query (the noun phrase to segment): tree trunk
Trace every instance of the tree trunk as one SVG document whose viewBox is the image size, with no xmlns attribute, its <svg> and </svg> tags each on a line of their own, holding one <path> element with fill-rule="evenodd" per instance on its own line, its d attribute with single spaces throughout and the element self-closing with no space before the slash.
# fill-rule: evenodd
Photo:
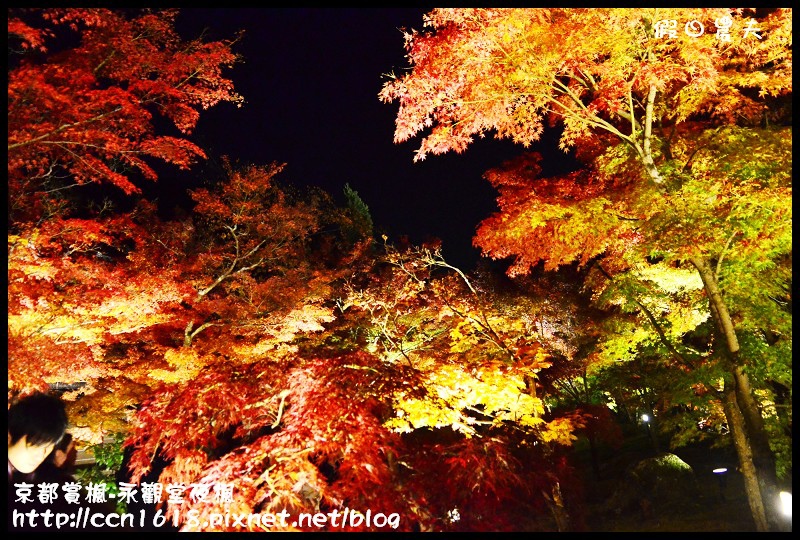
<svg viewBox="0 0 800 540">
<path fill-rule="evenodd" d="M 736 399 L 743 416 L 749 437 L 753 462 L 757 471 L 760 490 L 764 499 L 767 518 L 771 531 L 779 530 L 781 519 L 778 508 L 779 494 L 775 460 L 761 414 L 752 392 L 748 377 L 739 365 L 734 365 L 733 370 L 735 385 Z"/>
<path fill-rule="evenodd" d="M 717 283 L 716 276 L 709 262 L 703 258 L 695 257 L 689 260 L 697 269 L 703 282 L 718 337 L 723 342 L 722 353 L 732 378 L 730 382 L 726 380 L 725 401 L 726 416 L 733 435 L 750 505 L 758 531 L 776 531 L 780 529 L 780 518 L 777 513 L 778 492 L 774 458 L 759 408 L 753 396 L 748 377 L 740 365 L 739 346 L 733 323 Z"/>
<path fill-rule="evenodd" d="M 715 332 L 721 343 L 721 353 L 733 378 L 730 397 L 726 395 L 726 415 L 733 434 L 735 424 L 739 431 L 739 440 L 734 439 L 746 485 L 749 503 L 759 530 L 776 531 L 781 530 L 781 522 L 777 513 L 778 493 L 774 456 L 768 443 L 768 439 L 759 408 L 752 394 L 748 378 L 742 369 L 738 353 L 739 346 L 733 323 L 719 288 L 714 270 L 707 259 L 693 256 L 690 260 L 700 274 L 715 324 Z M 653 159 L 650 140 L 654 115 L 653 108 L 657 90 L 650 86 L 643 123 L 644 128 L 642 148 L 637 150 L 649 176 L 656 185 L 661 185 L 663 180 Z M 750 489 L 754 484 L 759 489 Z"/>
<path fill-rule="evenodd" d="M 736 401 L 736 392 L 726 380 L 723 392 L 723 406 L 739 461 L 739 467 L 744 479 L 745 490 L 753 518 L 758 532 L 769 532 L 769 526 L 758 480 L 758 473 L 753 462 L 750 445 L 746 435 L 745 423 Z"/>
<path fill-rule="evenodd" d="M 553 485 L 550 493 L 543 491 L 543 495 L 549 506 L 554 518 L 558 532 L 570 532 L 572 528 L 569 515 L 565 507 L 561 493 L 559 481 L 555 481 Z"/>
</svg>

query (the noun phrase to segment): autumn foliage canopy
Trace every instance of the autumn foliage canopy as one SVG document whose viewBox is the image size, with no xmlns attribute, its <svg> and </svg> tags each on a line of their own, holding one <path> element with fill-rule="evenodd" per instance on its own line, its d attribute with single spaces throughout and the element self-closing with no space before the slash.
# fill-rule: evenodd
<svg viewBox="0 0 800 540">
<path fill-rule="evenodd" d="M 233 483 L 235 500 L 224 507 L 192 499 L 181 510 L 184 530 L 208 528 L 185 520 L 186 511 L 197 510 L 201 522 L 212 512 L 314 512 L 348 508 L 398 514 L 401 530 L 513 529 L 519 513 L 532 504 L 547 514 L 545 493 L 569 476 L 567 467 L 554 465 L 559 448 L 573 443 L 572 429 L 583 422 L 580 415 L 549 416 L 538 374 L 552 366 L 549 348 L 568 349 L 551 327 L 547 332 L 508 298 L 496 297 L 443 260 L 438 246 L 375 246 L 365 205 L 351 189 L 347 207 L 339 207 L 327 193 L 281 185 L 282 164 L 242 165 L 225 162 L 223 176 L 191 189 L 192 210 L 167 220 L 144 194 L 140 180 L 158 181 L 153 159 L 184 168 L 205 154 L 188 137 L 202 110 L 223 101 L 242 102 L 222 73 L 235 59 L 230 42 L 182 41 L 172 28 L 177 11 L 123 12 L 99 9 L 16 10 L 9 19 L 9 40 L 16 52 L 9 73 L 9 396 L 66 383 L 72 433 L 83 446 L 100 443 L 109 433 L 127 434 L 129 478 L 136 483 L 153 474 L 165 485 Z M 127 209 L 93 200 L 92 184 L 123 192 Z M 74 47 L 65 46 L 64 32 L 74 35 Z M 434 479 L 443 474 L 450 479 L 444 487 Z"/>
<path fill-rule="evenodd" d="M 237 60 L 229 42 L 183 41 L 173 28 L 177 10 L 145 12 L 129 18 L 114 10 L 57 8 L 9 13 L 9 48 L 23 54 L 11 58 L 8 86 L 8 167 L 11 204 L 27 211 L 52 204 L 47 193 L 59 186 L 58 180 L 65 177 L 74 184 L 99 183 L 115 186 L 127 194 L 142 193 L 137 179 L 156 180 L 152 159 L 187 168 L 198 158 L 205 158 L 205 152 L 186 137 L 196 125 L 201 111 L 222 102 L 243 102 L 222 72 Z M 80 43 L 62 50 L 60 44 L 66 42 L 65 32 L 73 35 Z M 33 197 L 33 202 L 19 197 Z"/>
<path fill-rule="evenodd" d="M 624 314 L 609 319 L 589 360 L 594 374 L 622 361 L 647 358 L 672 370 L 672 402 L 649 405 L 662 410 L 689 402 L 693 408 L 710 396 L 717 398 L 733 434 L 757 530 L 776 530 L 779 523 L 771 502 L 777 495 L 774 451 L 786 464 L 789 418 L 770 409 L 772 392 L 785 395 L 791 375 L 791 174 L 792 10 L 707 8 L 579 9 L 442 8 L 425 15 L 426 31 L 405 34 L 411 70 L 387 80 L 379 96 L 386 102 L 399 102 L 394 140 L 422 139 L 414 160 L 450 151 L 461 152 L 488 132 L 528 147 L 540 139 L 544 129 L 559 129 L 561 149 L 571 152 L 577 162 L 573 172 L 543 179 L 539 154 L 524 155 L 485 174 L 497 191 L 499 211 L 481 223 L 473 242 L 488 257 L 509 261 L 508 276 L 522 276 L 541 266 L 546 272 L 573 265 L 586 273 L 584 285 L 597 306 Z M 681 386 L 699 389 L 700 399 L 680 390 Z"/>
<path fill-rule="evenodd" d="M 548 126 L 560 126 L 563 149 L 574 149 L 577 170 L 554 178 L 542 178 L 541 155 L 529 152 L 484 174 L 498 194 L 498 211 L 480 224 L 474 240 L 485 256 L 505 262 L 504 273 L 478 269 L 470 274 L 447 263 L 437 241 L 418 246 L 374 238 L 369 211 L 353 190 L 345 189 L 346 206 L 322 190 L 282 184 L 283 163 L 239 164 L 224 158 L 220 177 L 203 178 L 189 189 L 190 207 L 167 218 L 146 195 L 143 182 L 156 182 L 163 165 L 188 169 L 206 153 L 190 139 L 202 111 L 223 102 L 244 103 L 224 73 L 237 59 L 231 41 L 184 40 L 174 30 L 179 11 L 52 8 L 9 11 L 8 170 L 9 175 L 8 310 L 9 398 L 59 383 L 74 384 L 66 394 L 73 436 L 86 447 L 113 433 L 125 434 L 130 481 L 155 478 L 166 485 L 234 485 L 232 503 L 191 500 L 160 505 L 185 530 L 262 530 L 254 523 L 209 526 L 207 517 L 215 513 L 374 511 L 400 515 L 399 531 L 516 530 L 537 520 L 580 528 L 580 486 L 565 454 L 580 437 L 614 447 L 622 435 L 616 420 L 641 406 L 673 418 L 676 445 L 707 435 L 696 428 L 699 417 L 717 427 L 725 421 L 718 381 L 730 375 L 709 310 L 702 264 L 715 265 L 742 342 L 742 354 L 764 401 L 791 382 L 791 315 L 786 309 L 791 271 L 791 129 L 785 127 L 785 98 L 791 95 L 791 11 L 575 9 L 435 9 L 424 18 L 430 32 L 406 34 L 411 71 L 386 83 L 379 98 L 400 103 L 395 141 L 423 136 L 416 158 L 460 150 L 491 131 L 529 147 Z M 740 27 L 753 15 L 764 39 L 717 41 L 712 34 L 658 41 L 652 38 L 657 19 L 697 19 L 708 29 L 725 19 Z M 622 362 L 641 362 L 641 374 L 618 368 Z M 787 419 L 775 417 L 771 433 L 779 433 Z M 102 201 L 112 191 L 123 206 Z M 368 530 L 364 524 L 335 530 Z"/>
</svg>

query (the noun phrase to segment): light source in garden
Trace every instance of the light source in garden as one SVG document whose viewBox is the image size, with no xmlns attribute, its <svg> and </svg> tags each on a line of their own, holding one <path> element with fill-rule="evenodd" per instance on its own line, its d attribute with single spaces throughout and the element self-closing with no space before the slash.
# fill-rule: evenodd
<svg viewBox="0 0 800 540">
<path fill-rule="evenodd" d="M 641 420 L 644 424 L 646 426 L 648 438 L 650 439 L 654 450 L 657 455 L 660 451 L 660 448 L 656 434 L 652 429 L 651 431 L 650 417 L 647 413 L 643 413 L 640 417 Z"/>
<path fill-rule="evenodd" d="M 779 494 L 781 506 L 781 510 L 784 515 L 790 518 L 792 517 L 792 494 L 782 490 Z"/>
</svg>

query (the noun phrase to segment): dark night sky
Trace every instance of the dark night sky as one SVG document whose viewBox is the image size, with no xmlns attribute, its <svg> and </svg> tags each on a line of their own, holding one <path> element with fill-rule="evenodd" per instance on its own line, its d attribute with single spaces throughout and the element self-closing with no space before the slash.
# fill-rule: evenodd
<svg viewBox="0 0 800 540">
<path fill-rule="evenodd" d="M 347 182 L 369 206 L 377 234 L 386 233 L 392 242 L 405 233 L 415 244 L 430 236 L 441 238 L 447 261 L 470 270 L 478 258 L 478 251 L 471 247 L 471 239 L 479 222 L 495 211 L 495 191 L 481 174 L 525 150 L 521 146 L 489 138 L 475 142 L 464 154 L 449 153 L 414 163 L 412 158 L 421 141 L 418 137 L 400 145 L 393 142 L 394 122 L 399 105 L 382 103 L 377 97 L 388 72 L 400 73 L 408 66 L 401 28 L 422 30 L 423 8 L 259 8 L 182 9 L 176 26 L 184 39 L 195 38 L 206 28 L 210 39 L 232 38 L 239 29 L 245 30 L 244 39 L 233 48 L 245 61 L 227 73 L 246 102 L 241 108 L 225 103 L 203 112 L 193 139 L 212 156 L 226 155 L 245 163 L 266 164 L 275 161 L 288 163 L 279 179 L 294 185 L 318 185 L 343 203 L 342 188 Z M 564 158 L 553 142 L 540 145 L 556 164 Z"/>
</svg>

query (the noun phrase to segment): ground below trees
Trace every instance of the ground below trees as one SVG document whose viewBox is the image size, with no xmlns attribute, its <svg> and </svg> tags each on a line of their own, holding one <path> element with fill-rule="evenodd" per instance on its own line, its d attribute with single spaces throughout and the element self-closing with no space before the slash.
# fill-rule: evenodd
<svg viewBox="0 0 800 540">
<path fill-rule="evenodd" d="M 626 469 L 630 464 L 657 455 L 646 436 L 630 438 L 622 448 L 607 455 L 601 461 L 601 478 L 597 479 L 592 469 L 587 452 L 576 451 L 574 462 L 584 483 L 583 530 L 595 532 L 756 532 L 746 497 L 742 475 L 736 469 L 736 460 L 731 451 L 699 446 L 678 449 L 670 451 L 692 467 L 698 484 L 697 499 L 690 501 L 678 512 L 659 508 L 657 503 L 645 511 L 634 509 L 617 514 L 607 510 L 608 502 L 622 483 Z M 722 466 L 728 468 L 723 485 L 713 470 Z"/>
</svg>

